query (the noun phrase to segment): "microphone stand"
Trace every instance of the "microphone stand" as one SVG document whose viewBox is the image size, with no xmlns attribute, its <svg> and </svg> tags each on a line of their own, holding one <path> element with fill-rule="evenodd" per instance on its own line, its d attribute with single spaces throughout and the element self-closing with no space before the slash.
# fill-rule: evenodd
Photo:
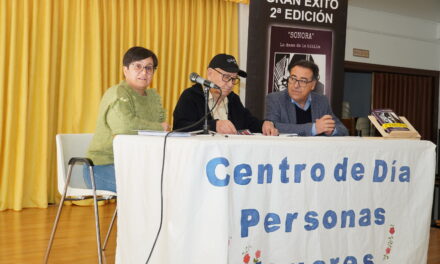
<svg viewBox="0 0 440 264">
<path fill-rule="evenodd" d="M 193 82 L 196 82 L 202 86 L 203 91 L 205 99 L 205 107 L 204 116 L 197 121 L 197 122 L 186 127 L 174 130 L 174 132 L 176 132 L 184 130 L 188 128 L 190 128 L 200 124 L 203 120 L 204 121 L 203 128 L 202 130 L 194 131 L 191 132 L 191 134 L 196 135 L 215 135 L 216 133 L 215 131 L 211 131 L 209 130 L 208 119 L 208 114 L 210 114 L 208 101 L 209 103 L 209 92 L 211 88 L 212 84 L 210 81 L 208 81 L 204 80 L 203 82 L 199 81 L 198 82 L 196 77 L 199 76 L 193 72 L 190 76 L 190 80 Z M 216 107 L 217 104 L 220 98 L 220 96 L 215 102 L 213 108 Z M 220 95 L 222 94 L 221 90 L 217 85 L 213 86 L 220 91 Z"/>
<path fill-rule="evenodd" d="M 209 130 L 208 119 L 208 105 L 209 91 L 210 87 L 209 86 L 203 85 L 204 94 L 205 98 L 205 115 L 203 129 L 200 134 L 210 134 Z"/>
<path fill-rule="evenodd" d="M 209 93 L 210 87 L 205 85 L 202 85 L 205 99 L 205 111 L 204 118 L 203 116 L 204 122 L 203 129 L 201 130 L 191 132 L 192 134 L 197 135 L 213 135 L 217 133 L 209 130 L 208 119 L 209 110 L 208 105 Z M 196 123 L 198 123 L 203 120 L 201 119 Z"/>
</svg>

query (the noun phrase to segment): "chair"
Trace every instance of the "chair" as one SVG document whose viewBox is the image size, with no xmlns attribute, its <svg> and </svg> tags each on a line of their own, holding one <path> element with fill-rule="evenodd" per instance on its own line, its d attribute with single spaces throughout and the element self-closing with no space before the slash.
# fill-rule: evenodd
<svg viewBox="0 0 440 264">
<path fill-rule="evenodd" d="M 360 117 L 358 118 L 357 119 L 355 128 L 357 132 L 358 134 L 359 132 L 359 136 L 365 137 L 370 136 L 372 132 L 370 128 L 371 128 L 371 124 L 368 118 L 366 117 Z"/>
<path fill-rule="evenodd" d="M 58 134 L 56 137 L 58 181 L 58 191 L 62 196 L 54 223 L 50 238 L 46 252 L 44 263 L 47 263 L 55 234 L 63 206 L 65 200 L 83 200 L 93 195 L 94 205 L 95 221 L 98 256 L 99 263 L 102 263 L 102 252 L 105 248 L 117 213 L 116 208 L 113 216 L 106 237 L 103 248 L 101 247 L 100 228 L 98 210 L 98 201 L 110 199 L 116 197 L 116 193 L 105 190 L 96 190 L 95 185 L 93 169 L 94 166 L 92 161 L 85 157 L 86 151 L 91 141 L 93 134 Z M 83 163 L 89 167 L 92 185 L 92 189 L 88 189 L 83 178 Z M 80 166 L 73 166 L 75 165 L 82 165 Z"/>
</svg>

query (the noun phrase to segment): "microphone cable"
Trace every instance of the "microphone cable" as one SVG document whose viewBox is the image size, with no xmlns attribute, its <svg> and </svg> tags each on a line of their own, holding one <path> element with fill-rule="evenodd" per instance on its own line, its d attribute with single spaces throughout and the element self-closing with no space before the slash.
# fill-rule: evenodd
<svg viewBox="0 0 440 264">
<path fill-rule="evenodd" d="M 164 170 L 166 149 L 166 145 L 167 139 L 172 133 L 177 132 L 183 131 L 198 125 L 206 118 L 211 114 L 213 110 L 217 105 L 222 95 L 222 91 L 220 88 L 220 95 L 217 99 L 213 106 L 206 115 L 204 115 L 201 119 L 196 122 L 185 127 L 167 132 L 167 133 L 164 138 L 163 151 L 162 161 L 161 172 L 160 195 L 161 196 L 160 201 L 160 220 L 159 227 L 157 231 L 153 245 L 149 253 L 146 263 L 147 264 L 149 263 L 151 257 L 154 250 L 163 225 L 163 188 Z"/>
</svg>

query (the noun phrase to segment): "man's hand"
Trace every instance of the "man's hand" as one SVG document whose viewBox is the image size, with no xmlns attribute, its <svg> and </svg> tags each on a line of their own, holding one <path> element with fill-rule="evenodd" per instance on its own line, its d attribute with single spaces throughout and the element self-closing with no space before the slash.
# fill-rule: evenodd
<svg viewBox="0 0 440 264">
<path fill-rule="evenodd" d="M 264 121 L 262 128 L 263 135 L 276 136 L 280 135 L 279 134 L 278 130 L 275 128 L 273 122 L 269 121 Z"/>
<path fill-rule="evenodd" d="M 335 128 L 335 122 L 332 117 L 331 115 L 325 115 L 320 118 L 321 119 L 316 119 L 315 128 L 316 128 L 316 132 L 318 135 L 322 133 L 324 133 L 329 136 L 332 135 L 333 132 Z"/>
<path fill-rule="evenodd" d="M 216 132 L 223 134 L 237 134 L 237 131 L 235 127 L 231 121 L 227 120 L 217 120 L 216 125 Z"/>
<path fill-rule="evenodd" d="M 170 127 L 168 123 L 164 122 L 162 122 L 161 125 L 163 129 L 163 131 L 169 131 L 170 129 Z"/>
</svg>

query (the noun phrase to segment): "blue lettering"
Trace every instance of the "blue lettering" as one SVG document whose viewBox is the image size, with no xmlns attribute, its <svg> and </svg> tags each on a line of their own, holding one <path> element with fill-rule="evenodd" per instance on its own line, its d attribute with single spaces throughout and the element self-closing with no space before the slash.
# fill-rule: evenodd
<svg viewBox="0 0 440 264">
<path fill-rule="evenodd" d="M 383 225 L 385 222 L 385 210 L 382 208 L 378 208 L 376 209 L 375 209 L 374 213 L 375 219 L 376 217 L 375 223 L 378 225 Z"/>
<path fill-rule="evenodd" d="M 396 169 L 395 166 L 396 161 L 395 159 L 392 163 L 391 174 L 391 182 L 394 182 L 395 180 Z"/>
<path fill-rule="evenodd" d="M 279 229 L 280 228 L 279 225 L 281 222 L 279 215 L 272 213 L 268 213 L 265 218 L 264 227 L 266 232 L 268 233 L 273 232 Z"/>
<path fill-rule="evenodd" d="M 366 208 L 360 211 L 360 215 L 364 215 L 359 218 L 359 226 L 367 226 L 371 225 L 371 213 L 370 209 Z"/>
<path fill-rule="evenodd" d="M 339 262 L 339 258 L 334 258 L 336 259 L 331 258 L 330 260 L 330 264 L 338 264 Z"/>
<path fill-rule="evenodd" d="M 348 158 L 346 157 L 345 156 L 342 163 L 338 163 L 335 167 L 334 172 L 334 176 L 335 180 L 339 182 L 340 181 L 346 181 L 346 177 L 347 165 Z"/>
<path fill-rule="evenodd" d="M 400 169 L 401 174 L 399 176 L 399 180 L 402 182 L 410 182 L 410 167 L 408 166 L 402 166 Z"/>
<path fill-rule="evenodd" d="M 309 223 L 303 227 L 308 231 L 311 231 L 317 229 L 319 225 L 319 221 L 315 217 L 319 216 L 318 215 L 315 211 L 310 211 L 306 213 L 305 218 L 305 222 Z"/>
<path fill-rule="evenodd" d="M 387 172 L 387 165 L 385 161 L 381 160 L 375 160 L 375 166 L 373 176 L 373 182 L 382 182 L 385 180 Z M 382 172 L 382 174 L 379 174 L 380 168 Z"/>
<path fill-rule="evenodd" d="M 295 165 L 295 169 L 294 182 L 296 183 L 300 183 L 301 181 L 301 175 L 302 171 L 304 171 L 306 167 L 306 164 L 297 164 Z"/>
<path fill-rule="evenodd" d="M 289 178 L 287 176 L 287 170 L 289 170 L 290 166 L 287 162 L 287 157 L 285 157 L 280 164 L 279 167 L 281 174 L 281 182 L 283 183 L 287 183 L 289 182 Z"/>
<path fill-rule="evenodd" d="M 373 256 L 372 254 L 368 254 L 364 256 L 363 261 L 364 264 L 374 264 L 373 260 Z"/>
<path fill-rule="evenodd" d="M 355 163 L 352 168 L 351 171 L 352 178 L 357 181 L 360 181 L 363 177 L 364 176 L 363 174 L 365 170 L 363 164 L 359 163 Z"/>
<path fill-rule="evenodd" d="M 347 256 L 344 261 L 343 263 L 346 264 L 357 264 L 357 259 L 355 257 L 351 256 Z M 348 262 L 349 261 L 351 262 Z"/>
<path fill-rule="evenodd" d="M 261 164 L 259 165 L 258 166 L 258 184 L 263 184 L 264 182 L 264 174 L 266 171 L 266 183 L 272 183 L 273 168 L 271 164 L 267 164 L 265 165 Z"/>
<path fill-rule="evenodd" d="M 330 210 L 326 212 L 323 217 L 323 224 L 326 229 L 330 229 L 334 227 L 337 223 L 337 217 L 336 212 Z"/>
<path fill-rule="evenodd" d="M 248 185 L 251 180 L 250 176 L 252 175 L 252 171 L 250 165 L 248 164 L 238 164 L 234 169 L 234 182 L 240 185 Z"/>
<path fill-rule="evenodd" d="M 249 231 L 249 227 L 255 226 L 258 224 L 260 216 L 259 215 L 258 211 L 254 209 L 245 209 L 241 210 L 241 237 L 248 237 Z"/>
<path fill-rule="evenodd" d="M 229 164 L 229 163 L 227 159 L 223 157 L 219 157 L 217 158 L 211 159 L 208 163 L 206 167 L 206 173 L 209 181 L 212 185 L 221 187 L 223 186 L 227 186 L 229 183 L 230 175 L 228 174 L 227 173 L 223 180 L 217 177 L 215 171 L 217 166 L 221 164 L 228 168 Z"/>
<path fill-rule="evenodd" d="M 355 212 L 353 210 L 349 210 L 347 211 L 342 211 L 341 216 L 341 228 L 345 228 L 347 225 L 347 218 L 349 218 L 349 227 L 354 227 L 355 225 Z"/>
<path fill-rule="evenodd" d="M 286 217 L 286 232 L 291 232 L 292 230 L 293 221 L 298 218 L 298 213 L 292 213 L 294 214 L 288 213 Z"/>
<path fill-rule="evenodd" d="M 317 163 L 313 165 L 311 169 L 311 178 L 315 181 L 319 182 L 322 181 L 325 175 L 325 169 L 323 164 L 321 163 Z M 317 176 L 317 172 L 318 170 L 320 171 L 319 174 L 319 176 Z"/>
</svg>

